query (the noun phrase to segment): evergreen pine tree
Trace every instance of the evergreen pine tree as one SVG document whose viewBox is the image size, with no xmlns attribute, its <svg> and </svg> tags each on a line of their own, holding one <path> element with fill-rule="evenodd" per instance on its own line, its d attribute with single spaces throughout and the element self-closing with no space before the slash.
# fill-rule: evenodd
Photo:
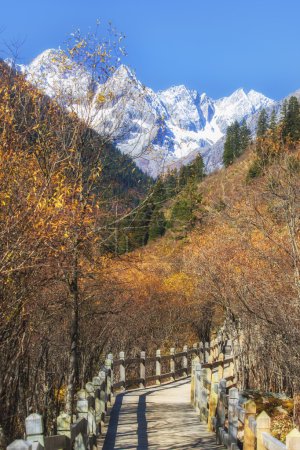
<svg viewBox="0 0 300 450">
<path fill-rule="evenodd" d="M 240 136 L 239 140 L 240 144 L 240 147 L 238 156 L 240 156 L 248 146 L 250 144 L 251 138 L 251 133 L 249 128 L 247 127 L 246 122 L 244 119 L 239 130 Z"/>
<path fill-rule="evenodd" d="M 273 133 L 276 129 L 277 125 L 277 117 L 275 109 L 273 109 L 271 115 L 270 119 L 270 123 L 269 127 Z"/>
<path fill-rule="evenodd" d="M 163 235 L 165 233 L 166 227 L 166 220 L 164 215 L 163 212 L 156 208 L 152 214 L 151 219 L 149 225 L 149 240 L 152 240 Z"/>
<path fill-rule="evenodd" d="M 262 109 L 259 115 L 257 125 L 256 134 L 258 138 L 263 137 L 266 133 L 269 127 L 268 121 L 268 117 L 267 113 L 265 109 Z"/>
<path fill-rule="evenodd" d="M 192 180 L 196 182 L 202 180 L 204 176 L 204 165 L 202 156 L 198 153 L 196 157 L 192 162 L 190 165 L 191 167 L 191 174 Z"/>
<path fill-rule="evenodd" d="M 281 110 L 281 122 L 285 122 L 287 115 L 288 104 L 288 100 L 286 99 L 285 99 L 282 105 Z"/>
<path fill-rule="evenodd" d="M 293 143 L 300 139 L 300 107 L 298 99 L 294 96 L 291 96 L 287 104 L 284 102 L 283 106 L 282 115 L 283 119 L 282 123 L 283 123 L 282 135 L 284 140 L 285 140 L 289 137 Z"/>
<path fill-rule="evenodd" d="M 249 144 L 251 135 L 250 131 L 247 126 L 244 120 L 241 125 L 236 121 L 230 126 L 229 126 L 227 130 L 225 144 L 224 143 L 223 162 L 226 168 L 237 158 L 242 154 Z"/>
<path fill-rule="evenodd" d="M 151 200 L 154 205 L 154 207 L 158 205 L 159 207 L 165 201 L 167 197 L 166 192 L 165 184 L 162 178 L 158 178 L 153 188 L 151 199 Z"/>
<path fill-rule="evenodd" d="M 172 198 L 177 192 L 177 182 L 178 176 L 177 169 L 175 169 L 173 170 L 168 172 L 163 181 L 164 182 L 165 192 L 166 199 Z"/>
<path fill-rule="evenodd" d="M 271 132 L 271 135 L 274 142 L 276 137 L 277 121 L 277 115 L 275 109 L 273 109 L 271 115 L 270 119 L 270 123 L 269 127 Z"/>
</svg>

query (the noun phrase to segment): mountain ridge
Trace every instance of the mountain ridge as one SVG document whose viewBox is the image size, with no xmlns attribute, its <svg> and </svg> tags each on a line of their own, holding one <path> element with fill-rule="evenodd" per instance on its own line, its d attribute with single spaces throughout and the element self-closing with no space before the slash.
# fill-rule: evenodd
<svg viewBox="0 0 300 450">
<path fill-rule="evenodd" d="M 27 66 L 19 66 L 20 71 L 52 97 L 56 95 L 73 96 L 77 103 L 89 92 L 93 92 L 94 97 L 93 101 L 94 129 L 98 132 L 109 136 L 121 151 L 132 156 L 143 171 L 154 177 L 171 167 L 190 160 L 196 153 L 201 153 L 208 173 L 222 166 L 223 143 L 227 128 L 232 122 L 246 120 L 253 134 L 255 130 L 255 117 L 263 108 L 272 109 L 277 107 L 277 102 L 252 89 L 247 91 L 240 87 L 230 95 L 215 100 L 205 93 L 200 93 L 196 90 L 187 88 L 184 84 L 178 85 L 156 92 L 141 83 L 132 69 L 125 65 L 120 65 L 105 83 L 95 82 L 87 70 L 81 66 L 74 66 L 67 77 L 60 74 L 58 66 L 59 60 L 64 54 L 63 50 L 49 49 L 41 53 Z M 77 107 L 76 112 L 81 118 L 85 118 L 83 110 Z M 100 95 L 107 100 L 101 104 L 96 103 Z"/>
</svg>

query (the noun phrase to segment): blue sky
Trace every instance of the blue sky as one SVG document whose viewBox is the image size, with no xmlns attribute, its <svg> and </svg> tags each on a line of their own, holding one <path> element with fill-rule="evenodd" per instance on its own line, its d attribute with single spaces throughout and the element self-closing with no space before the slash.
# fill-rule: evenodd
<svg viewBox="0 0 300 450">
<path fill-rule="evenodd" d="M 300 8 L 299 0 L 110 0 L 2 0 L 0 12 L 1 50 L 5 49 L 4 42 L 18 41 L 23 43 L 20 49 L 20 60 L 26 63 L 42 51 L 51 47 L 57 47 L 65 41 L 67 35 L 78 27 L 85 33 L 99 18 L 104 24 L 111 20 L 116 28 L 125 33 L 128 56 L 123 61 L 133 67 L 141 81 L 155 90 L 163 89 L 175 84 L 184 84 L 201 92 L 206 92 L 214 98 L 227 95 L 239 87 L 258 90 L 273 98 L 279 99 L 300 87 L 300 28 L 299 24 Z"/>
</svg>

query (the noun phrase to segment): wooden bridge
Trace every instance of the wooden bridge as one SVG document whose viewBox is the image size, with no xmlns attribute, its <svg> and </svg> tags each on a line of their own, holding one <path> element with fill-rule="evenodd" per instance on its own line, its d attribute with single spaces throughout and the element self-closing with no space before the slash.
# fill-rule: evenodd
<svg viewBox="0 0 300 450">
<path fill-rule="evenodd" d="M 57 419 L 53 435 L 45 436 L 43 430 L 43 417 L 37 413 L 29 415 L 25 422 L 26 440 L 16 440 L 8 446 L 8 450 L 70 450 L 155 449 L 159 450 L 190 449 L 215 450 L 219 449 L 238 450 L 300 450 L 300 433 L 296 428 L 287 436 L 286 445 L 271 436 L 271 419 L 264 411 L 257 415 L 255 403 L 251 399 L 246 401 L 237 388 L 236 361 L 231 342 L 216 338 L 209 344 L 194 344 L 190 350 L 186 345 L 182 351 L 176 353 L 173 347 L 168 354 L 162 354 L 158 349 L 155 356 L 147 357 L 143 351 L 139 357 L 126 359 L 123 351 L 119 353 L 119 359 L 113 359 L 113 355 L 109 354 L 100 372 L 77 393 L 76 418 L 72 418 L 63 412 Z"/>
</svg>

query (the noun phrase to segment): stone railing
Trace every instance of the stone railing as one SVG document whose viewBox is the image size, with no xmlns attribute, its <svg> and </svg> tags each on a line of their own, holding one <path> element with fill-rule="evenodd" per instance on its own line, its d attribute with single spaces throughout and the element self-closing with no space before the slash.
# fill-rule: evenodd
<svg viewBox="0 0 300 450">
<path fill-rule="evenodd" d="M 209 431 L 215 431 L 217 444 L 222 445 L 231 450 L 238 450 L 242 445 L 244 450 L 300 450 L 300 432 L 296 428 L 287 435 L 285 444 L 275 438 L 271 434 L 271 419 L 265 411 L 257 415 L 255 402 L 251 400 L 246 401 L 237 388 L 234 370 L 234 361 L 230 351 L 231 345 L 229 340 L 224 348 L 225 354 L 219 352 L 220 346 L 213 342 L 211 346 L 209 359 L 208 363 L 202 362 L 198 356 L 193 359 L 191 378 L 191 401 L 199 415 L 201 422 L 207 422 Z"/>
<path fill-rule="evenodd" d="M 186 344 L 181 351 L 176 352 L 174 348 L 170 348 L 169 354 L 162 354 L 160 349 L 156 350 L 156 355 L 147 357 L 144 351 L 140 352 L 139 356 L 135 358 L 125 358 L 124 352 L 119 352 L 119 358 L 113 360 L 114 381 L 113 388 L 115 390 L 119 389 L 123 390 L 135 387 L 143 388 L 153 384 L 157 385 L 166 381 L 174 381 L 179 378 L 186 377 L 191 374 L 192 358 L 197 356 L 203 360 L 208 360 L 208 355 L 209 343 L 205 344 L 195 343 L 190 349 Z"/>
<path fill-rule="evenodd" d="M 104 365 L 98 374 L 91 381 L 86 383 L 85 388 L 80 390 L 76 393 L 76 415 L 71 420 L 71 416 L 63 412 L 57 417 L 54 432 L 51 436 L 45 436 L 42 415 L 35 413 L 28 416 L 25 420 L 25 440 L 16 440 L 9 445 L 6 450 L 87 450 L 97 446 L 97 442 L 103 436 L 105 428 L 105 419 L 108 409 L 112 403 L 113 392 L 138 387 L 143 388 L 147 386 L 186 377 L 191 373 L 192 359 L 197 357 L 204 361 L 208 360 L 209 344 L 194 344 L 191 349 L 185 345 L 181 351 L 176 352 L 175 348 L 171 348 L 168 354 L 162 354 L 158 349 L 155 356 L 146 357 L 145 351 L 140 352 L 140 356 L 135 358 L 125 358 L 124 352 L 119 352 L 119 359 L 114 359 L 112 354 L 108 355 Z"/>
<path fill-rule="evenodd" d="M 35 413 L 28 416 L 25 420 L 25 440 L 16 440 L 9 445 L 6 450 L 69 450 L 73 449 L 80 450 L 91 449 L 97 446 L 97 440 L 103 433 L 105 417 L 112 400 L 112 381 L 113 377 L 112 366 L 112 355 L 110 354 L 107 358 L 104 365 L 97 376 L 95 376 L 91 382 L 86 383 L 85 388 L 77 392 L 76 397 L 76 416 L 71 421 L 71 416 L 65 413 L 61 413 L 56 419 L 55 434 L 48 436 L 44 436 L 43 417 L 39 414 Z"/>
</svg>

